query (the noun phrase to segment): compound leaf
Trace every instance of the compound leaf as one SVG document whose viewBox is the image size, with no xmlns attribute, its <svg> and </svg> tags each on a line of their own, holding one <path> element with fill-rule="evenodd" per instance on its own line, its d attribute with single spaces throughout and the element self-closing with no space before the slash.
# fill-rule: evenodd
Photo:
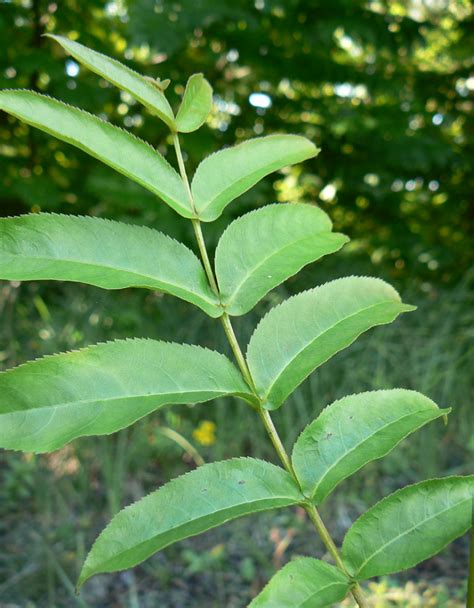
<svg viewBox="0 0 474 608">
<path fill-rule="evenodd" d="M 277 409 L 292 391 L 315 369 L 339 351 L 348 346 L 360 335 L 371 327 L 392 322 L 400 313 L 415 309 L 402 303 L 398 294 L 393 288 L 382 280 L 366 277 L 347 277 L 330 282 L 292 297 L 272 309 L 261 321 L 255 330 L 248 345 L 247 360 L 259 393 L 267 409 Z"/>
<path fill-rule="evenodd" d="M 82 282 L 108 289 L 117 289 L 129 287 L 142 287 L 169 293 L 197 305 L 212 317 L 218 317 L 222 312 L 218 301 L 209 286 L 202 265 L 192 251 L 182 244 L 159 232 L 151 229 L 98 218 L 71 216 L 41 213 L 23 216 L 0 219 L 0 279 L 13 280 L 54 280 Z"/>
<path fill-rule="evenodd" d="M 234 395 L 252 401 L 250 392 L 237 369 L 224 355 L 196 346 L 168 343 L 144 339 L 133 339 L 104 343 L 71 352 L 48 356 L 0 373 L 0 447 L 35 452 L 51 451 L 80 436 L 109 434 L 127 426 L 167 404 L 195 404 L 226 395 Z"/>
<path fill-rule="evenodd" d="M 147 143 L 139 139 L 130 133 L 82 110 L 70 106 L 47 96 L 24 90 L 0 90 L 0 108 L 23 121 L 83 150 L 149 190 L 160 197 L 181 215 L 190 218 L 194 216 L 184 185 L 179 175 L 163 157 Z"/>
<path fill-rule="evenodd" d="M 315 156 L 319 151 L 314 144 L 302 136 L 290 135 L 272 135 L 264 137 L 252 139 L 233 147 L 223 149 L 211 155 L 202 161 L 198 167 L 192 181 L 192 191 L 196 208 L 200 219 L 204 221 L 212 221 L 219 217 L 226 206 L 233 200 L 245 192 L 267 175 L 288 165 L 298 163 Z"/>
<path fill-rule="evenodd" d="M 322 608 L 343 600 L 349 591 L 350 582 L 347 578 L 338 568 L 319 560 L 311 558 L 299 558 L 290 562 L 277 572 L 258 596 L 250 603 L 248 608 Z"/>
<path fill-rule="evenodd" d="M 151 81 L 120 62 L 65 37 L 49 34 L 45 35 L 58 42 L 65 50 L 82 64 L 114 85 L 130 94 L 167 124 L 170 128 L 174 128 L 174 118 L 172 110 L 162 90 Z"/>
<path fill-rule="evenodd" d="M 212 87 L 202 74 L 194 74 L 188 80 L 183 99 L 176 118 L 176 127 L 179 132 L 191 132 L 196 130 L 204 123 L 212 108 Z"/>
<path fill-rule="evenodd" d="M 341 248 L 348 238 L 341 234 L 331 232 L 332 224 L 328 216 L 319 208 L 306 204 L 278 204 L 267 206 L 246 214 L 231 223 L 222 236 L 216 249 L 215 266 L 223 304 L 230 315 L 242 315 L 249 311 L 270 290 L 298 272 L 302 267 Z"/>
<path fill-rule="evenodd" d="M 112 572 L 133 567 L 161 549 L 175 542 L 198 534 L 241 516 L 262 511 L 296 504 L 302 500 L 302 496 L 290 475 L 282 469 L 267 462 L 250 458 L 238 458 L 204 465 L 193 471 L 175 479 L 118 513 L 97 539 L 88 556 L 81 572 L 78 584 L 80 586 L 93 575 L 104 572 Z"/>
<path fill-rule="evenodd" d="M 466 476 L 430 480 L 406 487 L 385 498 L 371 508 L 358 519 L 348 531 L 343 544 L 343 558 L 347 568 L 355 578 L 360 580 L 393 573 L 410 568 L 438 553 L 448 544 L 465 533 L 472 524 L 472 513 L 474 494 L 474 476 Z"/>
<path fill-rule="evenodd" d="M 400 389 L 372 391 L 344 397 L 325 408 L 318 418 L 306 427 L 294 445 L 292 458 L 294 467 L 305 494 L 317 504 L 323 501 L 338 484 L 371 461 L 385 456 L 408 435 L 434 419 L 447 414 L 451 410 L 442 410 L 432 401 L 416 391 Z"/>
</svg>

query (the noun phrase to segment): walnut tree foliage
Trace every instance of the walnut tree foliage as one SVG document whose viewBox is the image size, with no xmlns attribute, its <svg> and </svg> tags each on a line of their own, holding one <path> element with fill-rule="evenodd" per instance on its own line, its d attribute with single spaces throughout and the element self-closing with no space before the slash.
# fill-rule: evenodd
<svg viewBox="0 0 474 608">
<path fill-rule="evenodd" d="M 0 90 L 0 110 L 81 150 L 151 192 L 155 205 L 165 204 L 193 228 L 198 252 L 154 229 L 99 218 L 40 213 L 0 219 L 0 278 L 8 280 L 57 280 L 82 282 L 106 289 L 130 287 L 158 290 L 193 304 L 223 327 L 235 360 L 201 346 L 142 339 L 112 341 L 31 361 L 0 374 L 0 447 L 29 452 L 50 452 L 81 436 L 108 435 L 161 408 L 175 404 L 201 404 L 222 396 L 243 400 L 265 428 L 282 466 L 253 458 L 234 458 L 204 465 L 161 486 L 114 516 L 90 549 L 78 579 L 79 588 L 95 575 L 129 569 L 171 544 L 243 516 L 266 510 L 298 505 L 306 511 L 335 565 L 313 557 L 300 558 L 282 568 L 249 606 L 326 607 L 351 595 L 360 607 L 368 606 L 359 582 L 410 568 L 436 554 L 471 526 L 474 475 L 431 479 L 403 488 L 374 505 L 352 525 L 338 550 L 317 510 L 338 484 L 368 463 L 386 455 L 408 435 L 450 412 L 414 390 L 388 389 L 349 395 L 327 406 L 296 440 L 291 456 L 284 449 L 269 412 L 284 406 L 288 396 L 314 371 L 369 329 L 395 321 L 400 314 L 413 310 L 388 283 L 374 277 L 348 276 L 306 289 L 271 309 L 256 326 L 244 354 L 233 331 L 232 318 L 247 313 L 271 290 L 306 266 L 342 248 L 348 238 L 335 230 L 327 213 L 307 202 L 273 204 L 239 215 L 221 234 L 213 261 L 209 256 L 204 237 L 204 228 L 222 216 L 225 209 L 269 174 L 318 156 L 319 150 L 306 136 L 281 134 L 256 137 L 219 150 L 201 160 L 189 181 L 181 142 L 203 125 L 212 110 L 212 87 L 201 73 L 190 76 L 177 112 L 166 98 L 167 82 L 143 76 L 120 63 L 68 38 L 52 37 L 75 59 L 142 103 L 153 118 L 167 124 L 176 154 L 178 171 L 160 151 L 128 131 L 83 110 L 31 90 Z"/>
</svg>

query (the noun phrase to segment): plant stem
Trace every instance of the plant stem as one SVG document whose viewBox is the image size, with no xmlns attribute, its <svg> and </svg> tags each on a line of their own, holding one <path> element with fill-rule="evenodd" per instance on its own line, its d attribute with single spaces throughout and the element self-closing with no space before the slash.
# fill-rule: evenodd
<svg viewBox="0 0 474 608">
<path fill-rule="evenodd" d="M 243 376 L 255 394 L 257 394 L 256 388 L 252 377 L 244 356 L 241 350 L 237 339 L 230 319 L 227 313 L 224 313 L 221 319 L 224 330 L 230 346 Z"/>
<path fill-rule="evenodd" d="M 347 573 L 344 563 L 343 563 L 336 546 L 331 537 L 316 508 L 313 504 L 307 504 L 306 510 L 310 518 L 329 552 L 340 569 Z"/>
<path fill-rule="evenodd" d="M 240 370 L 247 383 L 261 404 L 258 408 L 259 415 L 273 445 L 282 463 L 297 485 L 301 488 L 300 484 L 291 462 L 271 417 L 269 411 L 262 407 L 260 398 L 257 392 L 255 384 L 235 334 L 229 315 L 225 311 L 220 318 L 227 338 Z M 340 556 L 337 548 L 322 520 L 315 506 L 308 500 L 302 504 L 321 539 L 337 565 L 347 576 L 351 578 Z M 193 218 L 192 222 L 198 246 L 204 267 L 212 289 L 216 295 L 220 297 L 218 285 L 209 258 L 199 219 Z M 195 206 L 186 171 L 179 141 L 178 133 L 173 133 L 173 140 L 181 176 L 185 185 L 193 211 L 197 212 Z M 351 593 L 359 608 L 368 608 L 367 602 L 358 583 L 354 584 Z"/>
<path fill-rule="evenodd" d="M 158 432 L 163 435 L 167 437 L 173 441 L 181 447 L 194 461 L 197 466 L 201 466 L 205 464 L 205 462 L 198 450 L 184 437 L 172 429 L 167 427 L 162 427 L 158 427 Z"/>
<path fill-rule="evenodd" d="M 211 287 L 215 294 L 219 296 L 219 291 L 209 258 L 203 235 L 200 221 L 196 218 L 191 220 L 200 253 L 205 270 L 207 276 Z M 196 213 L 195 205 L 186 171 L 178 134 L 174 132 L 173 137 L 173 142 L 175 149 L 180 174 L 186 189 L 192 210 Z"/>
<path fill-rule="evenodd" d="M 267 432 L 278 455 L 285 468 L 292 476 L 296 482 L 300 485 L 287 452 L 286 451 L 268 410 L 267 410 L 262 407 L 259 410 L 259 414 Z"/>
<path fill-rule="evenodd" d="M 200 221 L 197 219 L 193 219 L 192 222 L 196 238 L 204 267 L 210 284 L 212 289 L 217 296 L 219 296 L 219 291 L 212 267 L 209 258 L 203 235 Z"/>
<path fill-rule="evenodd" d="M 192 208 L 195 212 L 195 207 L 193 198 L 189 182 L 186 171 L 183 157 L 180 145 L 178 133 L 174 132 L 173 135 L 173 144 L 175 148 L 176 155 L 178 163 L 179 171 L 187 192 Z"/>
<path fill-rule="evenodd" d="M 344 563 L 341 558 L 339 552 L 326 527 L 319 513 L 314 504 L 310 502 L 304 507 L 307 513 L 327 549 L 333 558 L 337 566 L 350 578 L 350 575 L 346 568 Z M 366 608 L 368 605 L 361 588 L 357 582 L 351 591 L 354 598 L 360 608 Z"/>
</svg>

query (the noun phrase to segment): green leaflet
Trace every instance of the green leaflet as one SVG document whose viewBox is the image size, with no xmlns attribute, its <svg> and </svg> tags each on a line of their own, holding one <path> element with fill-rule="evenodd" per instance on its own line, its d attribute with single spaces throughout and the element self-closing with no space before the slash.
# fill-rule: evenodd
<svg viewBox="0 0 474 608">
<path fill-rule="evenodd" d="M 226 395 L 233 395 L 252 401 L 251 393 L 236 368 L 224 355 L 196 346 L 168 343 L 144 339 L 132 339 L 104 343 L 76 351 L 45 357 L 0 373 L 0 447 L 35 452 L 51 451 L 80 436 L 109 434 L 127 426 L 167 404 L 190 404 L 202 402 Z"/>
<path fill-rule="evenodd" d="M 223 149 L 205 158 L 199 165 L 193 178 L 191 187 L 196 209 L 201 220 L 208 222 L 213 221 L 221 215 L 224 208 L 233 200 L 245 192 L 267 175 L 288 165 L 298 163 L 315 156 L 320 151 L 310 141 L 303 137 L 294 135 L 273 135 L 264 137 L 252 139 L 233 147 Z"/>
<path fill-rule="evenodd" d="M 339 351 L 348 346 L 360 335 L 371 327 L 391 322 L 402 312 L 410 311 L 415 308 L 402 303 L 398 294 L 393 288 L 382 280 L 366 277 L 347 277 L 330 282 L 314 289 L 297 294 L 272 309 L 261 321 L 251 337 L 247 351 L 247 361 L 258 391 L 267 409 L 279 408 L 290 393 L 313 371 Z"/>
<path fill-rule="evenodd" d="M 175 479 L 118 513 L 97 539 L 86 560 L 79 578 L 78 587 L 95 574 L 131 568 L 156 552 L 175 542 L 198 534 L 236 518 L 249 514 L 299 503 L 303 499 L 295 483 L 286 471 L 267 462 L 250 458 L 238 458 L 204 465 L 193 471 Z"/>
<path fill-rule="evenodd" d="M 118 61 L 62 36 L 47 34 L 46 36 L 56 41 L 72 56 L 92 71 L 121 89 L 128 92 L 162 120 L 172 129 L 174 128 L 174 118 L 172 110 L 162 90 L 157 87 L 143 76 Z"/>
<path fill-rule="evenodd" d="M 176 118 L 176 127 L 179 132 L 191 132 L 196 130 L 204 123 L 212 108 L 212 87 L 202 74 L 194 74 L 188 80 L 183 99 Z"/>
<path fill-rule="evenodd" d="M 184 186 L 179 175 L 163 157 L 147 143 L 139 139 L 130 133 L 82 110 L 75 108 L 46 96 L 24 90 L 0 90 L 0 108 L 25 122 L 83 150 L 141 185 L 160 197 L 182 216 L 189 218 L 194 217 Z"/>
<path fill-rule="evenodd" d="M 202 265 L 192 251 L 182 244 L 159 232 L 151 229 L 98 218 L 70 216 L 51 214 L 34 214 L 24 216 L 0 219 L 0 279 L 13 280 L 51 280 L 73 281 L 91 284 L 106 289 L 117 289 L 129 287 L 142 287 L 166 292 L 197 305 L 212 317 L 219 317 L 222 312 L 218 301 L 209 286 Z"/>
<path fill-rule="evenodd" d="M 321 608 L 334 605 L 334 602 L 342 601 L 348 593 L 350 586 L 349 580 L 338 568 L 319 560 L 311 558 L 299 558 L 290 562 L 277 572 L 258 596 L 249 604 L 248 608 Z"/>
<path fill-rule="evenodd" d="M 429 480 L 403 488 L 380 501 L 360 517 L 348 531 L 343 544 L 343 558 L 347 568 L 359 580 L 400 571 L 414 566 L 441 551 L 444 547 L 467 531 L 472 526 L 472 514 L 474 491 L 474 476 L 468 476 Z"/>
<path fill-rule="evenodd" d="M 407 436 L 428 422 L 447 414 L 451 410 L 440 410 L 435 403 L 423 395 L 411 390 L 396 389 L 390 390 L 371 391 L 345 397 L 325 408 L 318 418 L 306 427 L 294 445 L 292 459 L 294 468 L 305 494 L 313 499 L 316 504 L 322 502 L 338 484 L 369 462 L 386 455 Z"/>
<path fill-rule="evenodd" d="M 223 234 L 217 246 L 215 260 L 216 272 L 223 303 L 229 315 L 241 315 L 247 313 L 269 291 L 296 273 L 304 266 L 340 249 L 348 239 L 345 235 L 331 232 L 332 224 L 327 215 L 319 208 L 306 204 L 277 204 L 266 206 L 246 214 L 230 224 Z"/>
</svg>

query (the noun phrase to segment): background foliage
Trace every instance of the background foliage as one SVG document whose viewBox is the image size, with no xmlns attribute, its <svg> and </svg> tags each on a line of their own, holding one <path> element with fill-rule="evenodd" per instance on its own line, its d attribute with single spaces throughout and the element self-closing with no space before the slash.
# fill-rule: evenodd
<svg viewBox="0 0 474 608">
<path fill-rule="evenodd" d="M 398 386 L 418 389 L 453 411 L 448 429 L 437 423 L 403 444 L 381 465 L 375 463 L 341 487 L 329 516 L 337 537 L 366 506 L 402 484 L 435 474 L 466 473 L 474 450 L 473 417 L 468 408 L 472 392 L 472 330 L 473 136 L 472 5 L 465 0 L 398 1 L 300 0 L 154 0 L 102 1 L 0 0 L 0 88 L 33 88 L 100 115 L 150 141 L 174 161 L 165 126 L 142 111 L 138 104 L 71 60 L 42 33 L 61 33 L 121 60 L 150 76 L 171 79 L 170 100 L 176 105 L 189 73 L 202 71 L 215 87 L 215 107 L 206 127 L 183 139 L 191 168 L 206 154 L 247 137 L 275 132 L 301 133 L 323 148 L 318 158 L 270 177 L 239 199 L 206 233 L 211 248 L 228 220 L 253 206 L 274 201 L 317 201 L 353 241 L 343 252 L 307 269 L 286 286 L 291 293 L 341 275 L 367 273 L 388 278 L 419 310 L 391 327 L 377 330 L 318 371 L 275 417 L 289 443 L 325 404 L 342 395 L 360 390 Z M 0 558 L 0 600 L 42 606 L 90 605 L 175 606 L 217 605 L 241 607 L 270 575 L 269 554 L 277 563 L 305 550 L 304 519 L 301 514 L 260 516 L 257 526 L 243 521 L 166 551 L 134 574 L 125 573 L 93 585 L 83 601 L 72 596 L 72 587 L 84 550 L 111 512 L 196 462 L 245 454 L 272 458 L 266 439 L 253 428 L 249 411 L 219 405 L 211 409 L 174 408 L 111 438 L 85 439 L 48 457 L 1 456 L 0 510 L 5 551 Z M 224 339 L 203 316 L 184 303 L 131 290 L 111 293 L 80 285 L 1 284 L 0 289 L 0 365 L 8 367 L 40 355 L 116 337 L 143 336 L 197 342 L 225 351 Z M 1 114 L 0 119 L 0 216 L 40 210 L 103 216 L 153 226 L 192 244 L 188 224 L 150 194 L 77 150 Z M 424 578 L 447 576 L 457 579 L 447 597 L 442 578 L 431 588 L 430 605 L 448 606 L 462 590 L 466 548 L 462 541 L 443 557 L 431 560 L 421 573 Z M 380 605 L 424 605 L 423 588 L 405 588 L 403 581 L 374 587 Z M 243 340 L 250 334 L 258 317 L 241 322 L 237 328 Z M 278 290 L 256 309 L 259 315 L 284 295 Z M 250 551 L 246 539 L 250 533 L 256 541 Z M 177 562 L 186 564 L 183 583 Z"/>
</svg>

